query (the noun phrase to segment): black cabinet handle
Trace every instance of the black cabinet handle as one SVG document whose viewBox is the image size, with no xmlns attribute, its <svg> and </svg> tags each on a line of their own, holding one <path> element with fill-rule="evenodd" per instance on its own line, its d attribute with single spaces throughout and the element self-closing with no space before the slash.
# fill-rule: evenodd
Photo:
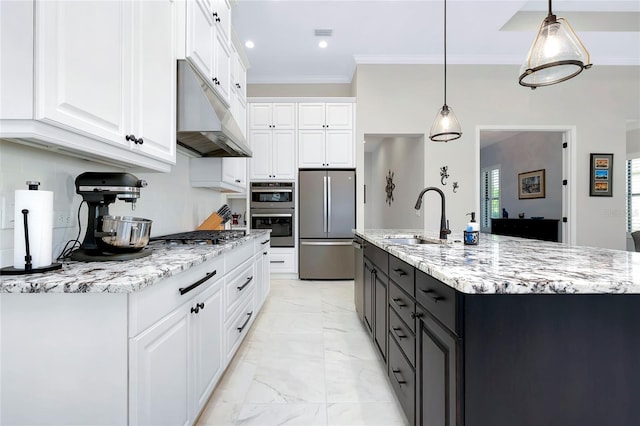
<svg viewBox="0 0 640 426">
<path fill-rule="evenodd" d="M 401 269 L 399 268 L 395 268 L 391 271 L 398 273 L 397 274 L 401 276 L 407 275 L 407 273 Z"/>
<path fill-rule="evenodd" d="M 205 306 L 204 302 L 200 303 L 199 302 L 196 306 L 200 309 L 203 310 Z"/>
<path fill-rule="evenodd" d="M 134 143 L 142 145 L 144 141 L 142 140 L 144 139 L 140 138 L 135 141 L 134 142 Z"/>
<path fill-rule="evenodd" d="M 191 308 L 191 313 L 193 313 L 198 314 L 200 309 L 199 308 L 197 305 L 194 309 L 194 307 Z"/>
<path fill-rule="evenodd" d="M 131 135 L 126 135 L 125 137 L 127 141 L 134 141 L 134 143 L 137 139 L 134 134 L 129 134 Z"/>
<path fill-rule="evenodd" d="M 263 255 L 267 255 L 269 253 L 267 252 L 263 252 Z"/>
<path fill-rule="evenodd" d="M 423 317 L 424 314 L 420 312 L 411 312 L 410 316 L 411 316 L 412 319 L 419 318 Z"/>
<path fill-rule="evenodd" d="M 283 260 L 271 260 L 270 263 L 274 263 L 283 264 L 286 262 Z"/>
<path fill-rule="evenodd" d="M 398 306 L 398 307 L 402 308 L 407 306 L 406 304 L 402 303 L 400 303 L 404 300 L 400 298 L 392 298 L 392 299 Z"/>
<path fill-rule="evenodd" d="M 404 335 L 399 334 L 398 332 L 402 330 L 401 328 L 397 327 L 392 327 L 392 330 L 395 331 L 395 335 L 400 339 L 407 338 L 407 336 L 403 334 Z"/>
<path fill-rule="evenodd" d="M 242 181 L 240 179 L 236 179 L 235 182 L 239 183 Z"/>
<path fill-rule="evenodd" d="M 431 296 L 431 299 L 435 302 L 433 303 L 437 303 L 439 301 L 444 300 L 444 297 L 440 296 L 436 296 L 438 295 L 434 296 Z"/>
<path fill-rule="evenodd" d="M 249 277 L 248 277 L 246 281 L 242 286 L 238 286 L 237 289 L 238 291 L 242 291 L 253 279 L 253 276 Z"/>
<path fill-rule="evenodd" d="M 266 240 L 262 242 L 261 241 L 261 245 L 263 245 L 269 243 L 270 240 Z"/>
<path fill-rule="evenodd" d="M 218 79 L 216 78 L 218 77 L 213 77 L 212 80 L 215 85 L 219 85 L 220 83 Z"/>
<path fill-rule="evenodd" d="M 239 327 L 236 329 L 240 332 L 238 333 L 242 333 L 243 330 L 246 326 L 250 320 L 253 313 L 253 311 L 252 311 L 248 313 L 247 314 L 248 317 L 241 327 Z"/>
<path fill-rule="evenodd" d="M 185 288 L 179 288 L 180 295 L 183 295 L 194 289 L 216 275 L 217 271 L 215 270 L 212 272 L 206 273 L 206 276 Z"/>
<path fill-rule="evenodd" d="M 420 291 L 422 291 L 424 293 L 432 293 L 435 291 L 431 289 L 420 289 Z"/>
<path fill-rule="evenodd" d="M 406 381 L 402 379 L 402 376 L 400 376 L 400 369 L 392 369 L 392 373 L 393 373 L 395 378 L 399 385 L 406 384 Z M 398 380 L 398 375 L 401 378 L 399 379 Z"/>
</svg>

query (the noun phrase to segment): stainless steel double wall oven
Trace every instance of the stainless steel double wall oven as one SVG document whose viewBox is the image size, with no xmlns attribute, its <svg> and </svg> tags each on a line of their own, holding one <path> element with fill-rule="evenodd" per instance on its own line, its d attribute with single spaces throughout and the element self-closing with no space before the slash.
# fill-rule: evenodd
<svg viewBox="0 0 640 426">
<path fill-rule="evenodd" d="M 295 191 L 293 182 L 252 182 L 250 192 L 250 229 L 271 229 L 271 247 L 294 247 L 295 243 L 294 235 L 295 225 L 295 206 L 294 197 Z"/>
</svg>

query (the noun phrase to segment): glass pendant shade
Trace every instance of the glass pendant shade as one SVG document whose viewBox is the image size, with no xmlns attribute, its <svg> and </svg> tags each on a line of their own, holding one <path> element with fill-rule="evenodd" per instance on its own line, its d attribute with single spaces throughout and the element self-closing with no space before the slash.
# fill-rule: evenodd
<svg viewBox="0 0 640 426">
<path fill-rule="evenodd" d="M 430 132 L 430 140 L 437 142 L 446 142 L 460 138 L 462 134 L 460 125 L 453 111 L 445 104 L 438 113 L 432 125 Z"/>
<path fill-rule="evenodd" d="M 519 84 L 534 89 L 541 86 L 547 86 L 565 81 L 576 76 L 586 69 L 591 67 L 589 54 L 568 22 L 562 18 L 558 18 L 550 12 L 543 22 L 530 50 L 526 61 L 522 66 L 520 71 Z"/>
</svg>

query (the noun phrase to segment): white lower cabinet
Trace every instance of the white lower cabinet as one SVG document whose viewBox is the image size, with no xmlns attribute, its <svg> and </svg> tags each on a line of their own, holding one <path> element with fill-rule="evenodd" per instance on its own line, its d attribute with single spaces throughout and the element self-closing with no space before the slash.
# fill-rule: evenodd
<svg viewBox="0 0 640 426">
<path fill-rule="evenodd" d="M 190 420 L 189 385 L 189 374 L 188 370 L 190 353 L 189 334 L 189 306 L 185 306 L 172 313 L 163 320 L 130 341 L 130 425 L 155 425 L 159 424 L 188 425 Z"/>
<path fill-rule="evenodd" d="M 295 248 L 278 248 L 271 248 L 269 258 L 270 272 L 277 273 L 297 273 L 296 253 Z"/>
<path fill-rule="evenodd" d="M 223 290 L 222 281 L 218 284 L 204 292 L 195 305 L 191 307 L 192 316 L 190 326 L 193 354 L 192 352 L 191 384 L 194 406 L 191 411 L 191 418 L 194 419 L 207 402 L 214 387 L 221 375 L 226 365 L 223 360 L 223 349 L 221 343 L 223 328 Z"/>
</svg>

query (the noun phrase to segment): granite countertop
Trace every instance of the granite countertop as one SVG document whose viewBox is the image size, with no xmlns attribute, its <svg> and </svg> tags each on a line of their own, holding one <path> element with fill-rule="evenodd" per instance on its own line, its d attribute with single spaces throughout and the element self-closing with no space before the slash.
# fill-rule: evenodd
<svg viewBox="0 0 640 426">
<path fill-rule="evenodd" d="M 145 249 L 153 249 L 153 253 L 147 257 L 129 261 L 87 262 L 65 261 L 61 270 L 46 273 L 29 275 L 0 276 L 0 293 L 84 293 L 88 292 L 125 293 L 138 291 L 204 262 L 254 239 L 268 236 L 270 231 L 253 230 L 244 237 L 220 245 L 183 245 L 171 247 L 160 241 L 153 242 Z"/>
<path fill-rule="evenodd" d="M 462 233 L 450 235 L 446 243 L 429 236 L 424 236 L 437 244 L 408 245 L 394 244 L 384 240 L 390 237 L 409 237 L 423 234 L 423 230 L 374 229 L 354 230 L 354 232 L 368 241 L 461 292 L 473 294 L 640 294 L 640 253 L 609 249 L 569 245 L 544 241 L 480 233 L 480 243 L 476 246 L 462 244 Z"/>
</svg>

